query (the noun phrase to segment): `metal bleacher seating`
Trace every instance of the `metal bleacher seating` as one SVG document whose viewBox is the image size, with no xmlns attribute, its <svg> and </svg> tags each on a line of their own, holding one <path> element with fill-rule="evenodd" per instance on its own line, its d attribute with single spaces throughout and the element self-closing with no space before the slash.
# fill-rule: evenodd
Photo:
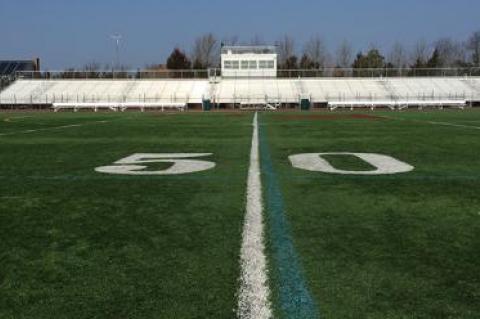
<svg viewBox="0 0 480 319">
<path fill-rule="evenodd" d="M 70 108 L 74 109 L 85 108 L 99 109 L 97 108 L 122 109 L 137 107 L 141 108 L 156 107 L 164 109 L 169 107 L 176 108 L 192 103 L 200 104 L 208 89 L 208 81 L 198 80 L 18 80 L 0 94 L 0 104 L 43 105 L 52 105 L 56 108 Z"/>
<path fill-rule="evenodd" d="M 342 107 L 369 107 L 386 106 L 392 108 L 402 108 L 410 106 L 463 106 L 469 101 L 480 101 L 480 77 L 394 77 L 391 78 L 225 78 L 215 82 L 204 79 L 82 79 L 19 79 L 0 93 L 0 104 L 15 105 L 52 105 L 58 108 L 104 108 L 122 109 L 136 107 L 180 108 L 189 104 L 201 104 L 205 98 L 211 99 L 214 103 L 240 105 L 275 105 L 285 103 L 298 103 L 301 98 L 308 98 L 313 103 L 327 104 L 331 109 Z"/>
</svg>

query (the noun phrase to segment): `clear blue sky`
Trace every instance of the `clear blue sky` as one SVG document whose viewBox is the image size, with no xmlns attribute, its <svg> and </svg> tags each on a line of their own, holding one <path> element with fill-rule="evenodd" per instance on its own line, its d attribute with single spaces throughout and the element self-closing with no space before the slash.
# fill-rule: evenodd
<svg viewBox="0 0 480 319">
<path fill-rule="evenodd" d="M 163 62 L 175 45 L 188 50 L 195 37 L 206 32 L 214 32 L 219 38 L 236 35 L 247 42 L 257 34 L 270 43 L 284 34 L 291 34 L 296 40 L 298 47 L 313 34 L 320 34 L 332 50 L 344 39 L 348 39 L 356 50 L 368 48 L 372 43 L 386 50 L 396 41 L 410 45 L 420 38 L 431 39 L 450 37 L 460 40 L 466 39 L 471 32 L 480 29 L 480 0 L 474 0 L 258 0 L 55 0 L 0 0 L 0 59 L 41 57 L 44 68 L 57 69 L 73 66 L 78 67 L 92 61 L 110 63 L 114 55 L 114 46 L 108 35 L 118 32 L 124 36 L 121 52 L 121 62 L 133 68 L 141 67 L 146 64 Z"/>
</svg>

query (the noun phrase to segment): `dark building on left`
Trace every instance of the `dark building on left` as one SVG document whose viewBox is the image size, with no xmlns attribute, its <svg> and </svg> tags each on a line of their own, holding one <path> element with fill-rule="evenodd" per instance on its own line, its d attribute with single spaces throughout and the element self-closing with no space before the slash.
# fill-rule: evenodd
<svg viewBox="0 0 480 319">
<path fill-rule="evenodd" d="M 0 90 L 7 86 L 14 80 L 16 72 L 24 71 L 31 72 L 40 71 L 40 58 L 36 58 L 32 60 L 0 60 Z"/>
<path fill-rule="evenodd" d="M 32 60 L 0 60 L 0 76 L 14 76 L 15 72 L 24 71 L 40 71 L 40 60 L 41 59 L 37 58 Z"/>
</svg>

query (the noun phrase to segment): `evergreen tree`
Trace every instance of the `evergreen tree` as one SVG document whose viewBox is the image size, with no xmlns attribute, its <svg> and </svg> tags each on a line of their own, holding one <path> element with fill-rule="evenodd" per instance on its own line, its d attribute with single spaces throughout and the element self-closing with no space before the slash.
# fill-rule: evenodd
<svg viewBox="0 0 480 319">
<path fill-rule="evenodd" d="M 297 56 L 293 55 L 292 55 L 287 58 L 283 67 L 285 69 L 297 69 L 298 67 L 298 60 Z"/>
<path fill-rule="evenodd" d="M 202 70 L 207 68 L 199 59 L 195 59 L 193 63 L 193 69 L 196 70 Z"/>
<path fill-rule="evenodd" d="M 187 56 L 179 48 L 175 48 L 170 55 L 167 60 L 167 68 L 171 70 L 181 70 L 190 69 L 191 67 L 191 63 Z"/>
<path fill-rule="evenodd" d="M 427 67 L 427 63 L 422 59 L 418 57 L 415 61 L 413 65 L 411 65 L 411 68 L 414 69 L 420 69 L 425 68 Z"/>
<path fill-rule="evenodd" d="M 385 66 L 385 60 L 384 56 L 381 55 L 378 49 L 372 49 L 368 52 L 367 57 L 367 62 L 368 68 L 384 68 Z"/>
<path fill-rule="evenodd" d="M 374 49 L 369 50 L 367 54 L 365 55 L 361 52 L 357 54 L 357 56 L 352 66 L 352 67 L 356 69 L 367 68 L 382 68 L 386 67 L 385 61 L 385 57 L 382 55 L 378 49 L 372 48 Z"/>
<path fill-rule="evenodd" d="M 361 68 L 365 68 L 365 58 L 362 52 L 358 52 L 360 53 L 357 53 L 356 57 L 353 63 L 352 64 L 352 68 L 356 69 Z"/>
<path fill-rule="evenodd" d="M 304 54 L 301 59 L 300 64 L 300 68 L 303 69 L 318 69 L 319 65 L 310 59 L 310 57 L 306 54 Z"/>
<path fill-rule="evenodd" d="M 442 67 L 443 64 L 441 60 L 440 54 L 438 49 L 435 49 L 431 57 L 426 64 L 427 68 L 437 68 Z"/>
</svg>

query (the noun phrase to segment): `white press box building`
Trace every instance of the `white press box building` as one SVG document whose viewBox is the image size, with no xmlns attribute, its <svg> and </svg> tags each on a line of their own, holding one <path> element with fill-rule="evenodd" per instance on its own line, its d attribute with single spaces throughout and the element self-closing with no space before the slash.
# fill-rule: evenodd
<svg viewBox="0 0 480 319">
<path fill-rule="evenodd" d="M 277 77 L 277 55 L 275 46 L 223 46 L 221 50 L 221 65 L 222 77 L 227 78 L 250 77 L 248 78 L 263 77 Z"/>
</svg>

